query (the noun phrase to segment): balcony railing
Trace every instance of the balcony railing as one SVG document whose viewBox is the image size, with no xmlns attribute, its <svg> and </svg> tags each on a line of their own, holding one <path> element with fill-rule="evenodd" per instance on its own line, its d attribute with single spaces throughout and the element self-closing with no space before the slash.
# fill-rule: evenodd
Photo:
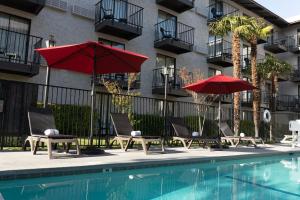
<svg viewBox="0 0 300 200">
<path fill-rule="evenodd" d="M 250 73 L 251 67 L 251 55 L 249 54 L 244 54 L 246 55 L 242 55 L 241 60 L 241 64 L 243 74 L 244 73 Z M 265 55 L 257 54 L 256 61 L 257 64 L 264 62 L 265 58 Z"/>
<path fill-rule="evenodd" d="M 126 0 L 102 0 L 96 4 L 95 13 L 95 26 L 96 31 L 105 33 L 120 37 L 127 39 L 132 39 L 142 34 L 143 22 L 143 8 L 134 4 L 130 3 Z"/>
<path fill-rule="evenodd" d="M 127 73 L 123 74 L 108 74 L 98 75 L 96 79 L 96 82 L 100 85 L 102 85 L 102 81 L 113 81 L 118 83 L 122 90 L 123 89 L 128 89 L 128 78 L 129 77 Z M 139 89 L 140 87 L 140 75 L 141 74 L 137 75 L 136 80 L 133 81 L 130 88 L 129 89 Z"/>
<path fill-rule="evenodd" d="M 0 29 L 0 60 L 1 64 L 0 66 L 0 70 L 11 73 L 27 75 L 31 76 L 35 75 L 39 72 L 40 56 L 34 49 L 42 47 L 42 38 L 26 34 L 8 30 L 4 29 Z"/>
<path fill-rule="evenodd" d="M 238 9 L 222 1 L 218 0 L 213 3 L 209 5 L 208 10 L 208 22 L 212 22 L 217 20 L 221 18 L 226 16 L 235 15 L 238 13 Z"/>
<path fill-rule="evenodd" d="M 214 41 L 208 43 L 208 53 L 207 62 L 210 63 L 221 66 L 226 67 L 232 66 L 232 44 L 229 42 L 222 39 L 218 39 Z"/>
<path fill-rule="evenodd" d="M 1 4 L 17 9 L 27 12 L 35 14 L 37 14 L 44 8 L 46 1 L 47 0 L 0 0 L 0 4 Z"/>
<path fill-rule="evenodd" d="M 287 37 L 275 38 L 272 36 L 267 38 L 267 42 L 264 47 L 265 49 L 266 50 L 276 54 L 278 53 L 282 53 L 287 52 L 292 49 L 292 44 L 296 43 L 295 42 L 293 38 L 294 37 Z"/>
<path fill-rule="evenodd" d="M 300 100 L 299 96 L 295 95 L 280 95 L 276 97 L 276 110 L 281 111 L 293 111 L 291 112 L 299 111 L 300 109 Z"/>
<path fill-rule="evenodd" d="M 166 20 L 161 22 L 155 25 L 155 36 L 154 47 L 180 54 L 183 53 L 190 52 L 193 50 L 194 40 L 194 28 L 192 27 L 176 21 L 176 20 L 172 19 L 168 19 Z"/>
<path fill-rule="evenodd" d="M 290 80 L 294 82 L 300 82 L 300 69 L 299 71 L 300 67 L 298 65 L 297 66 L 293 66 L 293 70 L 294 69 L 292 72 L 290 76 Z"/>
<path fill-rule="evenodd" d="M 170 72 L 172 72 L 168 75 L 167 88 L 168 95 L 175 96 L 188 96 L 188 92 L 187 94 L 182 88 L 184 85 L 184 83 L 182 79 L 179 75 L 179 69 L 171 69 Z M 152 89 L 153 93 L 158 94 L 164 94 L 165 82 L 165 76 L 163 73 L 164 68 L 153 69 L 153 76 Z"/>
<path fill-rule="evenodd" d="M 172 10 L 177 11 L 175 12 L 181 13 L 188 10 L 192 9 L 194 6 L 194 4 L 195 0 L 156 0 L 156 3 Z"/>
</svg>

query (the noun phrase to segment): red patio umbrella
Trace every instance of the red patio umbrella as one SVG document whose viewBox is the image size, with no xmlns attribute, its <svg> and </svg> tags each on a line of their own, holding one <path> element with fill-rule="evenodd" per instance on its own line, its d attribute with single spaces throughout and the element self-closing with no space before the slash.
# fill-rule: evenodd
<svg viewBox="0 0 300 200">
<path fill-rule="evenodd" d="M 92 96 L 91 109 L 91 115 L 90 140 L 93 135 L 93 124 L 94 96 L 95 78 L 96 74 L 119 73 L 136 73 L 141 71 L 141 66 L 146 59 L 149 59 L 146 56 L 128 51 L 115 48 L 93 41 L 89 41 L 84 43 L 45 48 L 36 49 L 46 60 L 49 67 L 54 68 L 67 70 L 79 72 L 93 75 L 93 80 L 91 96 Z"/>
<path fill-rule="evenodd" d="M 248 82 L 240 79 L 228 76 L 222 75 L 217 75 L 207 79 L 198 81 L 198 82 L 190 84 L 182 88 L 198 93 L 213 94 L 220 94 L 218 95 L 225 94 L 230 94 L 236 92 L 256 89 L 255 87 Z M 220 133 L 221 113 L 221 98 L 219 98 L 219 113 L 218 111 L 219 117 L 219 135 Z"/>
</svg>

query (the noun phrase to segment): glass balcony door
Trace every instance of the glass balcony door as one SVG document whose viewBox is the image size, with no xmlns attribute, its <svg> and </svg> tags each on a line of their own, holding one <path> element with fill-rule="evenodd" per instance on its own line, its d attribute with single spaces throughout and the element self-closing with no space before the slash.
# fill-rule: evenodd
<svg viewBox="0 0 300 200">
<path fill-rule="evenodd" d="M 159 10 L 158 13 L 158 26 L 159 38 L 163 38 L 167 37 L 176 38 L 177 36 L 177 17 L 165 12 Z"/>
<path fill-rule="evenodd" d="M 21 62 L 26 64 L 27 60 L 29 40 L 30 23 L 29 20 L 13 16 L 3 13 L 0 12 L 0 54 L 1 60 L 3 60 L 13 62 Z"/>
</svg>

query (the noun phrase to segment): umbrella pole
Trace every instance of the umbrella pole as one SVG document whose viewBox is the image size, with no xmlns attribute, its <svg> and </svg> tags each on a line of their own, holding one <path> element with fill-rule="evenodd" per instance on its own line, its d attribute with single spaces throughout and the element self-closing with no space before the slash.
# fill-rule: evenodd
<svg viewBox="0 0 300 200">
<path fill-rule="evenodd" d="M 95 74 L 96 58 L 96 49 L 94 49 L 94 62 L 93 66 L 92 81 L 91 98 L 91 105 L 90 122 L 90 132 L 89 143 L 91 147 L 93 144 L 93 140 L 94 124 L 94 109 L 95 93 L 94 95 L 95 91 Z"/>
<path fill-rule="evenodd" d="M 43 101 L 43 108 L 46 108 L 48 103 L 49 87 L 50 77 L 51 73 L 50 68 L 51 67 L 47 66 L 46 76 L 46 80 L 45 85 L 46 85 L 45 87 Z"/>
<path fill-rule="evenodd" d="M 219 120 L 218 124 L 219 122 L 219 126 L 218 137 L 219 141 L 220 141 L 221 135 L 221 127 L 220 129 L 221 123 L 221 94 L 219 97 L 219 106 L 218 110 Z"/>
</svg>

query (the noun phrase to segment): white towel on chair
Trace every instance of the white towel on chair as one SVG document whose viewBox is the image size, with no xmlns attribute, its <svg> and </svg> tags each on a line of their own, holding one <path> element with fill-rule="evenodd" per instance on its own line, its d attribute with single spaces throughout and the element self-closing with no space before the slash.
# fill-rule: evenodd
<svg viewBox="0 0 300 200">
<path fill-rule="evenodd" d="M 198 132 L 192 132 L 192 137 L 199 137 L 200 135 L 200 133 Z"/>
<path fill-rule="evenodd" d="M 131 131 L 131 136 L 135 137 L 136 136 L 141 136 L 141 131 Z"/>
<path fill-rule="evenodd" d="M 56 129 L 46 129 L 44 132 L 44 133 L 46 136 L 59 135 L 59 131 Z"/>
</svg>

